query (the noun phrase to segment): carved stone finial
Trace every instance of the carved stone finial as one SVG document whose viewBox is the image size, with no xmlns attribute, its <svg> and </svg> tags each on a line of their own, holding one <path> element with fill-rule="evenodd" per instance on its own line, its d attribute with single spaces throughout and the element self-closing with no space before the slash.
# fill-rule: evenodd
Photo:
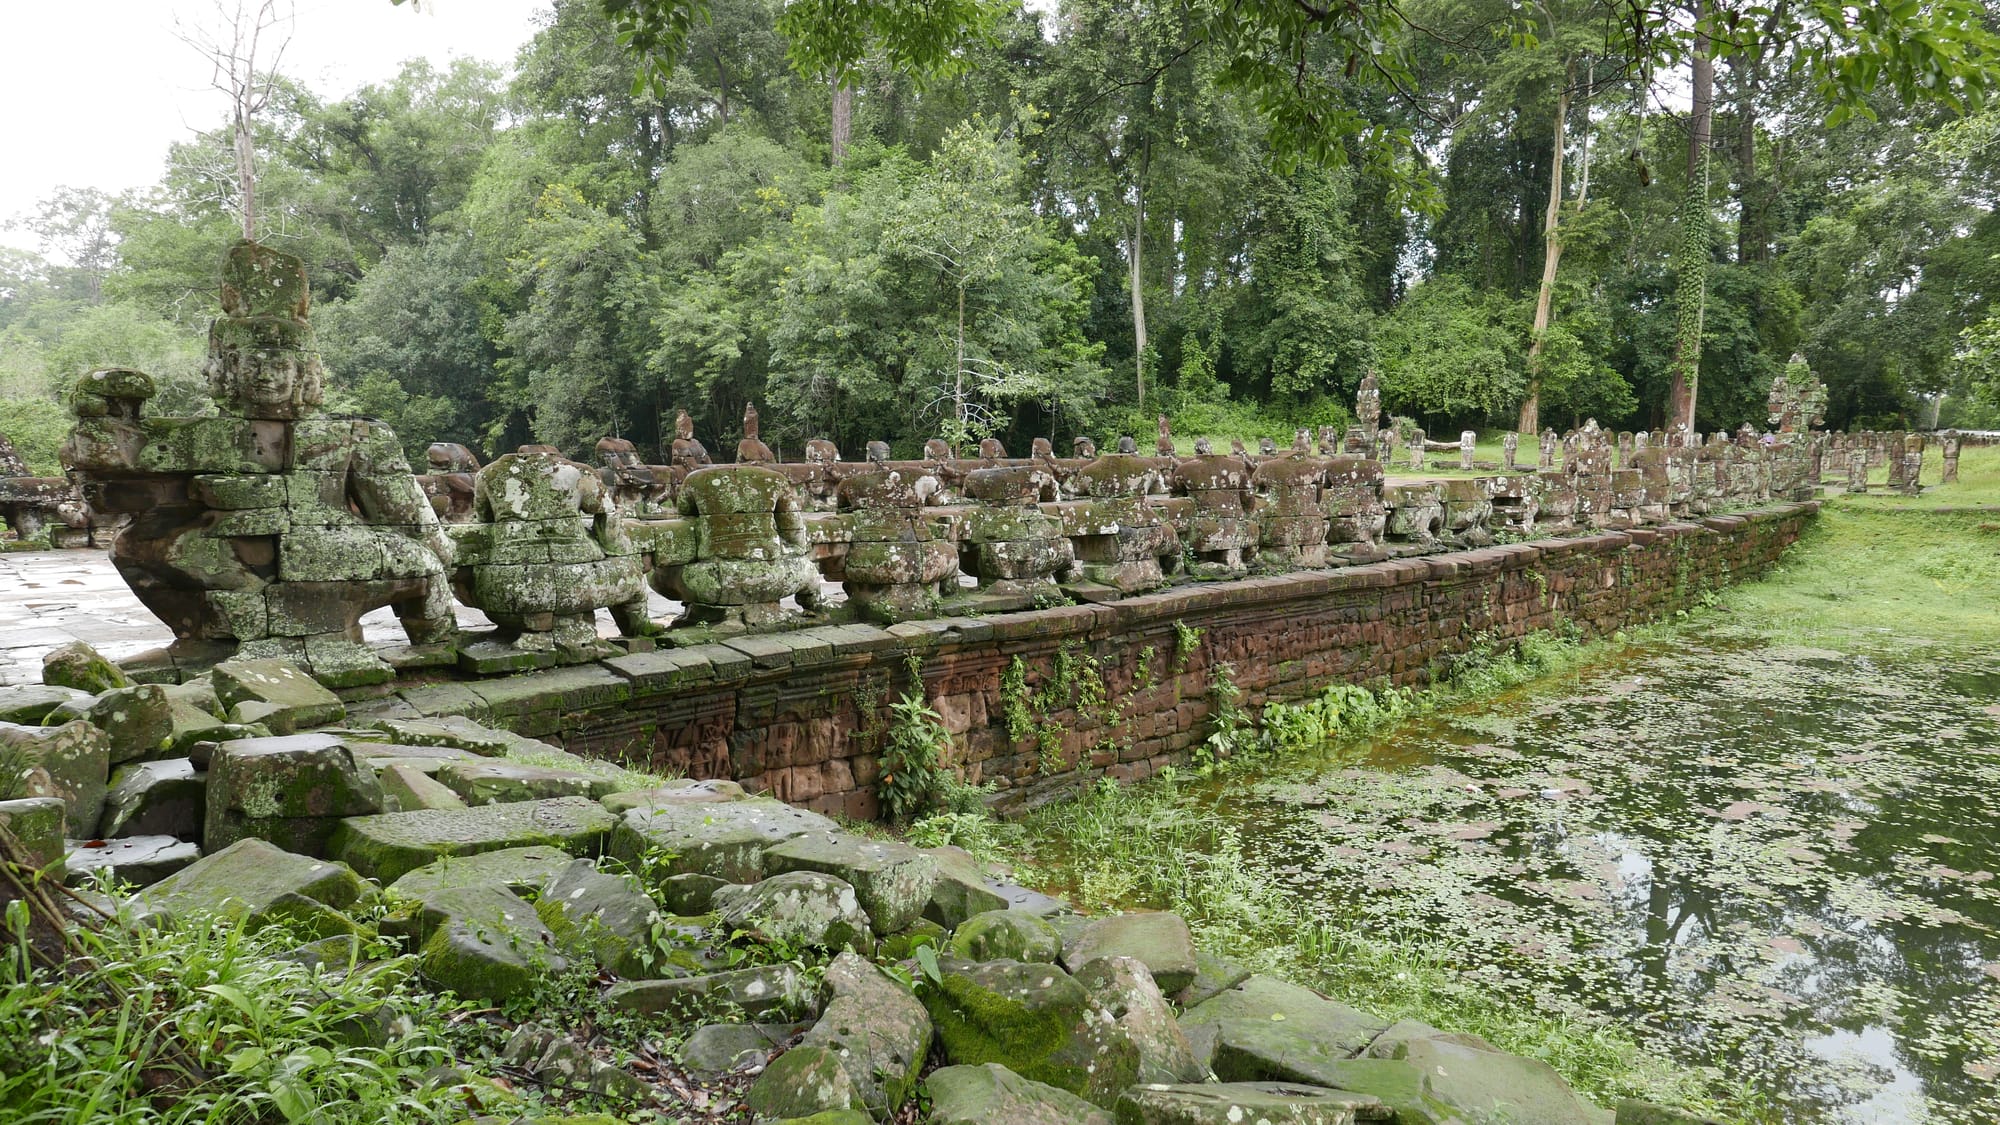
<svg viewBox="0 0 2000 1125">
<path fill-rule="evenodd" d="M 1172 457 L 1177 453 L 1168 416 L 1163 413 L 1158 415 L 1156 423 L 1156 453 L 1163 457 Z"/>
<path fill-rule="evenodd" d="M 1072 457 L 1084 459 L 1091 459 L 1097 457 L 1097 448 L 1093 439 L 1086 436 L 1076 436 L 1072 442 Z"/>
<path fill-rule="evenodd" d="M 1137 447 L 1135 438 L 1130 435 L 1121 435 L 1118 439 L 1116 445 L 1116 451 L 1121 454 L 1136 454 Z"/>
</svg>

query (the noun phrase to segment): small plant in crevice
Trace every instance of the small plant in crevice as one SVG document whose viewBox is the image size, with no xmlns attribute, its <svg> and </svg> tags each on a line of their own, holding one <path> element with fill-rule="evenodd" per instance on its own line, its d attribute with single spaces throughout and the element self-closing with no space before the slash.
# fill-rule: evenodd
<svg viewBox="0 0 2000 1125">
<path fill-rule="evenodd" d="M 1253 724 L 1251 718 L 1240 705 L 1241 689 L 1234 683 L 1234 667 L 1227 662 L 1214 666 L 1209 687 L 1211 728 L 1205 739 L 1194 748 L 1192 758 L 1197 769 L 1205 771 L 1249 748 Z"/>
<path fill-rule="evenodd" d="M 1187 625 L 1184 621 L 1178 619 L 1174 622 L 1175 638 L 1175 666 L 1177 670 L 1184 670 L 1198 649 L 1204 634 L 1203 629 Z"/>
<path fill-rule="evenodd" d="M 889 706 L 890 715 L 878 761 L 882 772 L 877 791 L 883 812 L 893 823 L 904 824 L 920 816 L 947 811 L 974 811 L 982 807 L 986 789 L 963 783 L 945 763 L 954 745 L 938 713 L 922 695 L 921 661 L 913 655 L 907 665 L 914 687 Z"/>
</svg>

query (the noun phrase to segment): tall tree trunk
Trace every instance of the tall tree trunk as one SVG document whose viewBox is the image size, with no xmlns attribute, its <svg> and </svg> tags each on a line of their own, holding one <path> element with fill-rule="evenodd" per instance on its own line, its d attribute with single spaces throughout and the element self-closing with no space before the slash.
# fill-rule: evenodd
<svg viewBox="0 0 2000 1125">
<path fill-rule="evenodd" d="M 234 129 L 234 151 L 239 187 L 242 199 L 242 229 L 245 240 L 254 240 L 256 236 L 256 214 L 255 195 L 256 181 L 253 140 L 249 116 L 245 109 L 239 106 Z"/>
<path fill-rule="evenodd" d="M 1128 246 L 1130 296 L 1135 337 L 1135 381 L 1139 405 L 1143 407 L 1145 386 L 1145 367 L 1148 342 L 1142 286 L 1142 255 L 1145 214 L 1144 201 L 1145 179 L 1142 162 L 1140 175 L 1136 181 L 1133 220 Z"/>
<path fill-rule="evenodd" d="M 1756 165 L 1756 115 L 1755 98 L 1760 82 L 1761 58 L 1753 53 L 1731 63 L 1740 76 L 1736 107 L 1738 116 L 1737 157 L 1739 165 L 1739 217 L 1737 258 L 1740 263 L 1762 262 L 1768 259 L 1768 242 L 1763 229 L 1764 210 L 1763 189 Z"/>
<path fill-rule="evenodd" d="M 837 166 L 844 161 L 851 136 L 854 90 L 845 80 L 835 81 L 833 89 L 831 107 L 830 154 L 832 164 Z"/>
<path fill-rule="evenodd" d="M 965 323 L 966 289 L 962 283 L 958 288 L 958 303 L 954 394 L 956 415 L 959 425 L 961 440 L 968 434 L 965 383 Z"/>
<path fill-rule="evenodd" d="M 1544 339 L 1551 319 L 1553 290 L 1562 250 L 1559 228 L 1563 183 L 1567 116 L 1570 102 L 1573 61 L 1565 66 L 1557 98 L 1552 149 L 1550 181 L 1544 221 L 1544 261 L 1531 334 L 1531 346 L 1527 357 L 1528 377 L 1527 393 L 1520 406 L 1517 428 L 1518 433 L 1531 436 L 1539 433 L 1539 398 L 1541 386 Z"/>
<path fill-rule="evenodd" d="M 1714 68 L 1708 37 L 1698 30 L 1693 43 L 1692 95 L 1686 195 L 1682 210 L 1682 242 L 1677 256 L 1676 311 L 1676 340 L 1671 362 L 1670 427 L 1684 426 L 1690 438 L 1694 438 L 1707 275 L 1709 262 L 1708 153 L 1712 121 Z M 1698 28 L 1709 18 L 1708 0 L 1697 0 L 1695 12 Z"/>
</svg>

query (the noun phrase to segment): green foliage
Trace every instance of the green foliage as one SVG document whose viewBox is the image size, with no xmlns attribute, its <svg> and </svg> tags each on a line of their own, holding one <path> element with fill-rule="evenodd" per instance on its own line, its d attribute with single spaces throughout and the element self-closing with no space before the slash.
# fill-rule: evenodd
<svg viewBox="0 0 2000 1125">
<path fill-rule="evenodd" d="M 61 472 L 57 451 L 74 421 L 65 407 L 47 399 L 0 400 L 0 433 L 8 436 L 32 473 L 43 476 L 60 476 Z"/>
<path fill-rule="evenodd" d="M 892 822 L 902 824 L 937 813 L 970 812 L 982 807 L 983 790 L 963 783 L 945 763 L 952 750 L 952 740 L 936 711 L 922 697 L 920 683 L 917 691 L 906 693 L 890 705 L 891 716 L 878 760 L 882 773 L 876 790 L 885 816 Z"/>
<path fill-rule="evenodd" d="M 454 1007 L 411 985 L 412 959 L 364 944 L 356 963 L 319 971 L 284 955 L 299 939 L 274 926 L 252 934 L 233 924 L 161 926 L 119 921 L 98 930 L 74 930 L 87 949 L 90 965 L 73 973 L 23 975 L 19 957 L 0 957 L 0 1102 L 26 1120 L 68 1123 L 247 1121 L 391 1123 L 440 1122 L 463 1112 L 450 1091 L 424 1085 L 423 1074 L 449 1057 L 439 1030 L 455 1015 Z"/>
<path fill-rule="evenodd" d="M 1525 391 L 1525 350 L 1509 306 L 1494 294 L 1477 294 L 1456 278 L 1440 277 L 1418 286 L 1383 321 L 1379 329 L 1380 381 L 1386 410 L 1407 412 L 1446 422 L 1481 421 L 1495 417 L 1517 402 Z"/>
</svg>

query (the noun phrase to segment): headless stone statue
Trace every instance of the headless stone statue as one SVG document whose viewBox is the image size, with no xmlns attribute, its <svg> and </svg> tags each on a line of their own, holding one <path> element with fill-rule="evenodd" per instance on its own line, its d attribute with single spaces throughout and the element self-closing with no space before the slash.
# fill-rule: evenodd
<svg viewBox="0 0 2000 1125">
<path fill-rule="evenodd" d="M 1510 431 L 1503 436 L 1503 465 L 1508 472 L 1516 471 L 1520 437 L 1518 433 Z"/>
<path fill-rule="evenodd" d="M 1156 455 L 1165 458 L 1171 458 L 1176 456 L 1177 452 L 1171 429 L 1170 422 L 1167 415 L 1161 414 L 1157 417 L 1156 428 Z"/>
<path fill-rule="evenodd" d="M 140 600 L 172 628 L 177 640 L 164 653 L 140 660 L 187 676 L 228 655 L 290 657 L 326 683 L 345 686 L 388 680 L 391 669 L 362 643 L 359 617 L 379 605 L 393 607 L 420 659 L 449 659 L 455 624 L 446 567 L 451 548 L 391 429 L 376 421 L 321 416 L 323 377 L 309 322 L 310 291 L 299 259 L 243 240 L 227 252 L 221 288 L 223 315 L 211 323 L 207 372 L 219 417 L 143 418 L 152 383 L 137 371 L 92 372 L 77 384 L 71 399 L 78 421 L 63 450 L 64 462 L 84 481 L 94 508 L 133 516 L 112 545 L 112 560 Z"/>
</svg>

